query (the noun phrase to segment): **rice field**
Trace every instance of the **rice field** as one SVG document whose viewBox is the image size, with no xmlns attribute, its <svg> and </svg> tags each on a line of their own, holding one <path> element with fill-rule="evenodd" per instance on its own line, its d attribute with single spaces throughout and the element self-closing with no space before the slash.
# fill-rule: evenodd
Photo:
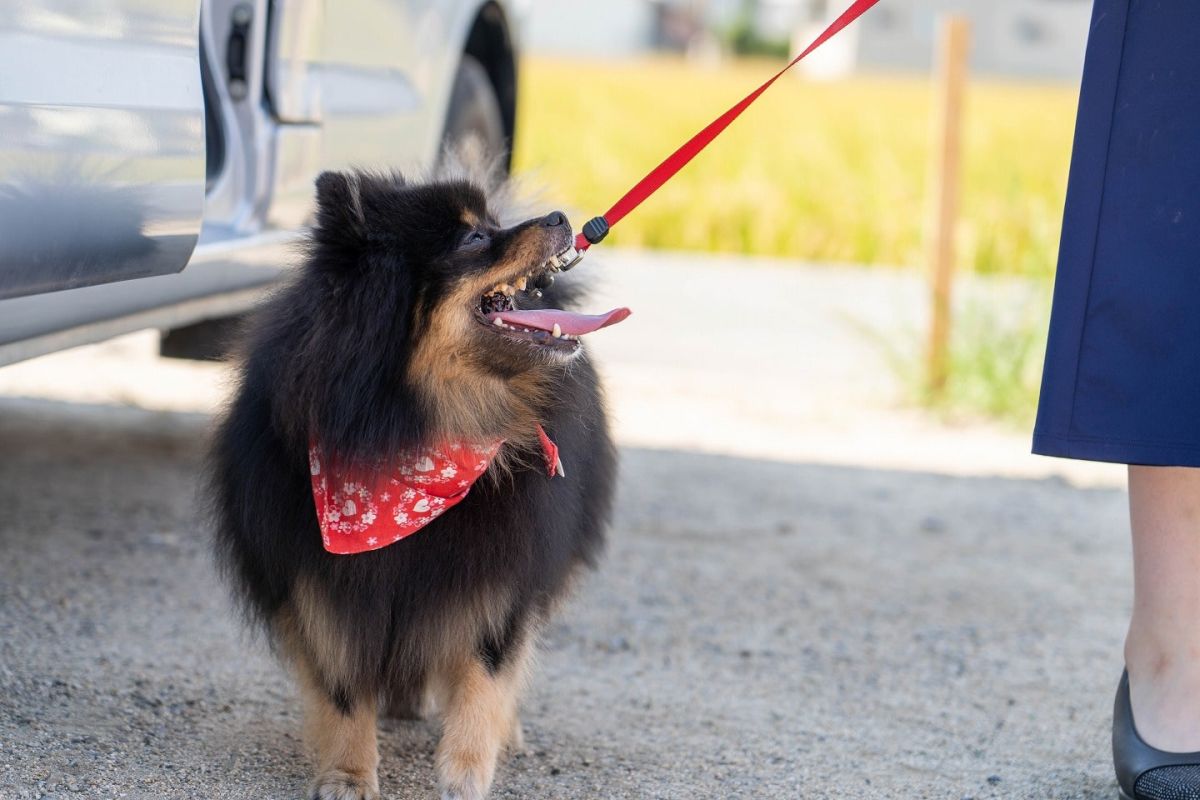
<svg viewBox="0 0 1200 800">
<path fill-rule="evenodd" d="M 817 83 L 786 75 L 686 169 L 616 228 L 608 241 L 624 246 L 753 254 L 816 261 L 911 266 L 923 264 L 923 235 L 931 153 L 932 89 L 922 77 L 866 77 Z M 672 150 L 773 72 L 777 65 L 764 61 L 734 61 L 707 68 L 672 58 L 601 62 L 531 58 L 522 63 L 515 164 L 518 171 L 568 207 L 579 222 L 604 210 Z M 1044 276 L 1052 273 L 1058 240 L 1077 97 L 1076 86 L 975 81 L 968 92 L 964 137 L 965 156 L 959 243 L 960 265 L 980 272 Z"/>
</svg>

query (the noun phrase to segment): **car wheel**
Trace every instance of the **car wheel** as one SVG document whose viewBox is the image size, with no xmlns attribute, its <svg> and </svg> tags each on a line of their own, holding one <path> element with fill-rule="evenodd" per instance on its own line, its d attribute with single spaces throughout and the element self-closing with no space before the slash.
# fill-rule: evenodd
<svg viewBox="0 0 1200 800">
<path fill-rule="evenodd" d="M 485 164 L 496 164 L 505 172 L 507 164 L 506 154 L 507 144 L 501 107 L 495 91 L 486 71 L 480 62 L 472 56 L 464 54 L 457 72 L 451 98 L 443 140 L 446 147 L 465 158 Z"/>
</svg>

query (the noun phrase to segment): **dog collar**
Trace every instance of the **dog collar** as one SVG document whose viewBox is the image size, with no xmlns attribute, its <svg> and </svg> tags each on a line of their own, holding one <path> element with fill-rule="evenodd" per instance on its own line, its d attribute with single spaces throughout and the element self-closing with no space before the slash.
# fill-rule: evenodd
<svg viewBox="0 0 1200 800">
<path fill-rule="evenodd" d="M 333 554 L 353 554 L 382 548 L 415 533 L 466 497 L 475 481 L 484 474 L 504 443 L 502 439 L 487 443 L 450 442 L 428 448 L 403 451 L 389 468 L 376 468 L 341 464 L 329 458 L 317 442 L 310 443 L 309 460 L 313 496 L 324 548 Z M 537 429 L 548 476 L 565 475 L 556 445 L 539 424 Z"/>
</svg>

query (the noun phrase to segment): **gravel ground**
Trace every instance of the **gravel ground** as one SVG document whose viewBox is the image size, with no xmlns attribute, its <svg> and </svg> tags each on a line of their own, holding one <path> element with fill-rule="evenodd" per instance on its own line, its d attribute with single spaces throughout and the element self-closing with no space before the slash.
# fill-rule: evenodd
<svg viewBox="0 0 1200 800">
<path fill-rule="evenodd" d="M 744 330 L 756 322 L 728 313 L 694 334 L 670 336 L 675 314 L 712 282 L 680 287 L 680 264 L 633 255 L 616 261 L 609 291 L 643 302 L 641 315 L 597 342 L 610 382 L 623 457 L 618 510 L 607 561 L 549 632 L 524 714 L 529 751 L 502 766 L 493 796 L 500 798 L 1113 798 L 1115 791 L 1107 758 L 1108 705 L 1120 668 L 1120 639 L 1129 601 L 1125 500 L 1115 474 L 1025 457 L 1026 435 L 977 427 L 946 429 L 889 407 L 875 355 L 836 321 L 845 312 L 888 307 L 912 282 L 742 264 L 701 264 L 706 281 L 752 281 L 773 297 L 801 285 L 813 298 L 792 317 L 761 322 L 795 347 L 820 326 L 823 347 L 789 360 Z M 306 776 L 293 689 L 259 642 L 243 632 L 213 571 L 196 499 L 196 474 L 221 375 L 219 367 L 161 363 L 135 339 L 0 370 L 0 598 L 0 798 L 298 798 Z M 382 788 L 388 798 L 432 798 L 436 728 L 430 723 L 384 723 Z M 747 354 L 713 367 L 704 357 L 723 347 Z M 676 296 L 670 312 L 650 313 L 669 291 Z M 796 404 L 770 395 L 805 387 Z"/>
</svg>

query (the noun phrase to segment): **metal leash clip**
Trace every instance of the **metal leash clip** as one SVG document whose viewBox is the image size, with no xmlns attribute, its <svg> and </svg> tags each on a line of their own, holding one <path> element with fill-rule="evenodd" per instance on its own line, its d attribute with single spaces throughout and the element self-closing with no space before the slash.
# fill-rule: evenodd
<svg viewBox="0 0 1200 800">
<path fill-rule="evenodd" d="M 551 267 L 557 270 L 566 271 L 570 269 L 582 260 L 584 254 L 572 247 L 562 253 L 551 257 L 549 260 Z"/>
<path fill-rule="evenodd" d="M 592 245 L 599 243 L 608 234 L 610 227 L 604 216 L 598 216 L 585 223 L 580 234 L 576 235 L 575 246 L 569 249 L 562 254 L 551 259 L 551 265 L 562 271 L 569 270 L 581 261 L 587 249 Z"/>
</svg>

